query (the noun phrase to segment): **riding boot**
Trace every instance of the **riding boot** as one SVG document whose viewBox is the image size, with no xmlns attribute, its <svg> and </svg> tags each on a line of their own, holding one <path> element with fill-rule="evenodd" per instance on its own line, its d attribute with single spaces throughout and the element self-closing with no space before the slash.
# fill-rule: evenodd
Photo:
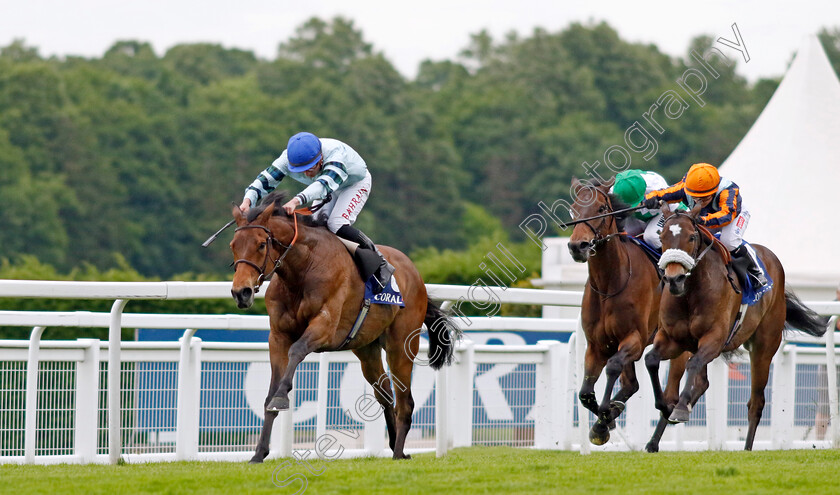
<svg viewBox="0 0 840 495">
<path fill-rule="evenodd" d="M 758 265 L 756 259 L 750 253 L 744 244 L 741 244 L 740 246 L 731 252 L 733 258 L 738 258 L 748 260 L 747 269 L 747 273 L 752 279 L 756 285 L 755 288 L 756 291 L 767 284 L 768 281 L 764 273 Z"/>
<path fill-rule="evenodd" d="M 343 225 L 336 231 L 336 235 L 349 241 L 359 244 L 359 248 L 354 255 L 358 265 L 362 271 L 361 276 L 365 282 L 369 279 L 371 275 L 375 275 L 376 284 L 374 285 L 373 290 L 374 294 L 380 293 L 387 285 L 395 270 L 394 266 L 389 263 L 375 245 L 363 232 L 349 225 Z"/>
</svg>

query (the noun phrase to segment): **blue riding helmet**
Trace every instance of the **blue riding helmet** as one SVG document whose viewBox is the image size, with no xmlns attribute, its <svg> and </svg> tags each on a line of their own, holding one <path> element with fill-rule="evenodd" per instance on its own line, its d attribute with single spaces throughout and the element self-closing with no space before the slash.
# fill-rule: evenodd
<svg viewBox="0 0 840 495">
<path fill-rule="evenodd" d="M 300 132 L 290 138 L 287 148 L 288 158 L 290 164 L 288 169 L 292 172 L 303 172 L 315 166 L 322 157 L 321 150 L 321 143 L 318 137 L 311 133 L 307 132 Z"/>
</svg>

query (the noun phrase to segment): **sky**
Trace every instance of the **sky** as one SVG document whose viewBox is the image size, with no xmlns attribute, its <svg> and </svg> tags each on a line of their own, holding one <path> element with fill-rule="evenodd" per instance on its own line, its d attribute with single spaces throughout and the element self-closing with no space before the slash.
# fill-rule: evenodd
<svg viewBox="0 0 840 495">
<path fill-rule="evenodd" d="M 251 51 L 263 59 L 275 58 L 278 44 L 292 37 L 296 28 L 314 15 L 326 20 L 338 15 L 351 19 L 377 53 L 381 52 L 406 77 L 413 78 L 422 60 L 453 60 L 469 42 L 470 35 L 485 29 L 498 41 L 513 30 L 526 38 L 537 26 L 553 33 L 573 23 L 608 22 L 625 41 L 657 44 L 660 50 L 672 56 L 684 56 L 691 38 L 703 34 L 735 40 L 731 25 L 736 23 L 751 59 L 740 61 L 738 72 L 752 81 L 762 77 L 780 77 L 805 37 L 825 27 L 840 28 L 840 3 L 836 0 L 752 0 L 695 2 L 640 0 L 547 1 L 543 0 L 427 0 L 411 2 L 360 0 L 199 0 L 0 0 L 0 46 L 6 46 L 16 39 L 24 39 L 28 46 L 38 48 L 41 55 L 100 57 L 117 40 L 135 40 L 149 42 L 160 56 L 172 46 L 182 43 L 208 42 Z"/>
</svg>

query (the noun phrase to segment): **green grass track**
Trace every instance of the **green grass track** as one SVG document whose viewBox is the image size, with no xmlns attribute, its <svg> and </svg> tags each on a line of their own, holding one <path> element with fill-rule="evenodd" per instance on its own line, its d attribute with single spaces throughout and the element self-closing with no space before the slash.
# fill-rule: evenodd
<svg viewBox="0 0 840 495">
<path fill-rule="evenodd" d="M 495 447 L 491 448 L 474 447 L 454 450 L 440 460 L 432 454 L 419 455 L 408 461 L 373 458 L 365 458 L 312 463 L 309 467 L 290 460 L 274 460 L 261 465 L 243 463 L 193 462 L 126 464 L 116 466 L 84 465 L 25 466 L 0 465 L 0 493 L 27 494 L 99 493 L 111 495 L 141 493 L 194 493 L 245 494 L 340 493 L 347 494 L 376 493 L 399 494 L 551 493 L 682 494 L 747 494 L 840 493 L 840 450 L 797 450 L 793 451 L 662 453 L 594 453 L 586 457 L 576 453 Z"/>
</svg>

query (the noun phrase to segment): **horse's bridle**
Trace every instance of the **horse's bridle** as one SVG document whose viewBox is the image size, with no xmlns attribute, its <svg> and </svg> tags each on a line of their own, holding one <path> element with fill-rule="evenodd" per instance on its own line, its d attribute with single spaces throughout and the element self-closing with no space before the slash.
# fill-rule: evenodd
<svg viewBox="0 0 840 495">
<path fill-rule="evenodd" d="M 621 234 L 618 230 L 615 216 L 603 217 L 597 230 L 586 220 L 582 221 L 593 233 L 594 236 L 589 249 L 590 252 L 589 257 L 594 256 L 598 247 L 604 244 L 614 237 L 618 236 Z M 591 289 L 597 294 L 601 296 L 605 299 L 618 295 L 627 287 L 632 276 L 632 264 L 629 253 L 625 252 L 627 258 L 629 270 L 628 276 L 621 288 L 617 291 L 613 293 L 608 293 L 602 292 L 594 286 L 590 277 L 588 281 Z M 609 234 L 604 236 L 600 231 L 607 223 L 609 218 L 613 220 L 617 233 Z M 608 212 L 612 212 L 613 208 L 608 195 L 599 189 L 593 187 L 592 190 L 596 191 L 604 196 Z"/>
<path fill-rule="evenodd" d="M 695 218 L 688 214 L 677 211 L 678 212 L 674 212 L 674 216 L 684 216 L 690 220 L 694 229 L 694 233 L 701 242 L 694 248 L 694 253 L 689 254 L 693 260 L 693 266 L 695 267 L 710 250 L 714 246 L 715 242 L 714 237 L 709 237 L 711 234 L 705 236 Z M 701 251 L 702 240 L 706 236 L 710 243 Z M 690 270 L 686 275 L 686 276 L 690 275 Z M 664 222 L 663 224 L 663 231 L 664 229 Z"/>
<path fill-rule="evenodd" d="M 236 228 L 234 232 L 247 229 L 261 229 L 267 233 L 266 251 L 262 266 L 260 266 L 250 260 L 244 259 L 235 260 L 231 265 L 235 270 L 238 264 L 243 263 L 255 269 L 259 274 L 257 282 L 254 288 L 254 294 L 258 293 L 262 283 L 279 269 L 283 261 L 295 243 L 298 237 L 297 215 L 293 213 L 294 223 L 294 235 L 290 243 L 286 245 L 276 239 L 270 229 L 262 225 L 244 225 Z M 271 246 L 278 246 L 284 249 L 283 253 L 275 260 L 271 259 Z M 273 265 L 272 269 L 267 274 L 265 270 L 268 266 L 270 260 Z"/>
<path fill-rule="evenodd" d="M 604 236 L 600 231 L 607 223 L 610 218 L 613 221 L 617 229 L 617 224 L 615 224 L 615 216 L 603 217 L 597 229 L 592 226 L 588 220 L 580 221 L 592 231 L 594 236 L 589 249 L 591 256 L 595 255 L 597 247 L 598 247 L 604 244 L 614 237 L 620 235 L 620 233 L 610 234 Z M 599 193 L 604 196 L 609 214 L 613 211 L 612 205 L 608 195 L 599 189 L 593 187 L 591 189 Z"/>
</svg>

